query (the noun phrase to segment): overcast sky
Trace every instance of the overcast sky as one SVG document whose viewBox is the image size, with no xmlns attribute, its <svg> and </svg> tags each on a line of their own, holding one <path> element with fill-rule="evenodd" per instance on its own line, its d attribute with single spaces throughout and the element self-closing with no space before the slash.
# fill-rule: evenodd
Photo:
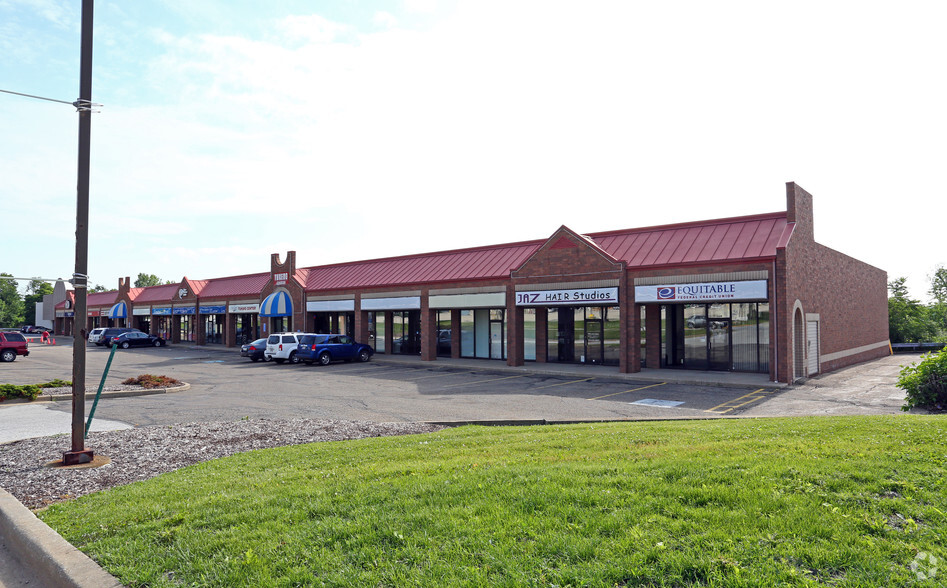
<svg viewBox="0 0 947 588">
<path fill-rule="evenodd" d="M 793 180 L 814 195 L 816 241 L 886 270 L 890 279 L 905 275 L 915 297 L 927 299 L 928 276 L 947 261 L 944 233 L 945 183 L 939 176 L 947 159 L 946 2 L 735 2 L 406 0 L 398 1 L 165 0 L 114 2 L 96 1 L 93 99 L 104 106 L 93 118 L 89 264 L 90 282 L 115 288 L 119 277 L 148 273 L 176 281 L 269 271 L 269 254 L 295 250 L 300 267 L 549 237 L 561 224 L 584 233 L 785 210 L 785 182 Z M 74 270 L 78 116 L 71 106 L 0 93 L 0 270 L 18 276 L 69 277 Z M 78 97 L 80 0 L 0 0 L 0 89 L 71 101 Z"/>
</svg>

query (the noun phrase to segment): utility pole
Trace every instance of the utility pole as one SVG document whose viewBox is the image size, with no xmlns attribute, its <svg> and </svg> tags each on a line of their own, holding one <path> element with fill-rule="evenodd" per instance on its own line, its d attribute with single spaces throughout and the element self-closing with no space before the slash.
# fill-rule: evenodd
<svg viewBox="0 0 947 588">
<path fill-rule="evenodd" d="M 86 355 L 85 327 L 87 323 L 88 241 L 90 161 L 92 99 L 93 0 L 82 0 L 80 74 L 80 92 L 76 105 L 79 115 L 79 132 L 75 272 L 73 276 L 75 291 L 72 410 L 71 451 L 64 453 L 63 465 L 74 465 L 92 462 L 93 452 L 84 448 L 84 418 Z"/>
</svg>

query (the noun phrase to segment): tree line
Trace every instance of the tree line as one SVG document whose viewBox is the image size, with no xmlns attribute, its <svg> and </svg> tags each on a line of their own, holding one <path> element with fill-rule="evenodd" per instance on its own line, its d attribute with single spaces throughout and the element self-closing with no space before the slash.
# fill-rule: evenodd
<svg viewBox="0 0 947 588">
<path fill-rule="evenodd" d="M 44 295 L 52 294 L 54 290 L 53 286 L 48 282 L 40 280 L 30 280 L 23 295 L 19 292 L 17 280 L 8 279 L 0 279 L 0 328 L 16 328 L 22 325 L 35 325 L 37 320 L 35 313 L 37 302 L 42 302 Z M 134 283 L 134 288 L 175 283 L 171 281 L 162 281 L 158 276 L 151 274 L 139 273 L 138 278 Z M 105 286 L 97 284 L 89 288 L 89 293 L 102 292 L 108 290 Z M 13 278 L 10 273 L 0 273 L 0 278 Z"/>
<path fill-rule="evenodd" d="M 907 278 L 900 277 L 888 283 L 889 295 L 888 301 L 889 317 L 889 336 L 891 343 L 947 342 L 947 268 L 939 266 L 931 277 L 929 293 L 932 300 L 928 305 L 910 297 L 905 283 Z"/>
</svg>

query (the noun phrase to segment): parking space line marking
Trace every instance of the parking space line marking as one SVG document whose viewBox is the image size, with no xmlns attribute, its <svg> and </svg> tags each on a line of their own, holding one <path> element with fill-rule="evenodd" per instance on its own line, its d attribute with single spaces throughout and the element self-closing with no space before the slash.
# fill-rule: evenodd
<svg viewBox="0 0 947 588">
<path fill-rule="evenodd" d="M 513 375 L 515 376 L 510 376 L 499 378 L 464 383 L 445 386 L 441 388 L 448 388 L 477 385 L 484 383 L 488 383 L 492 382 L 526 377 L 526 375 Z"/>
<path fill-rule="evenodd" d="M 465 375 L 478 373 L 473 371 L 465 371 L 463 372 L 440 372 L 442 373 L 428 375 L 415 378 L 405 378 L 405 380 L 411 381 L 415 381 L 424 379 L 447 376 L 454 375 Z"/>
<path fill-rule="evenodd" d="M 646 389 L 654 387 L 666 385 L 666 381 L 661 383 L 653 384 L 619 392 L 605 395 L 588 399 L 589 400 L 597 400 L 614 396 L 628 393 Z"/>
<path fill-rule="evenodd" d="M 759 400 L 772 393 L 772 391 L 767 391 L 764 389 L 759 389 L 737 398 L 720 404 L 704 411 L 705 412 L 711 412 L 719 414 L 723 414 Z"/>
<path fill-rule="evenodd" d="M 563 382 L 535 388 L 529 388 L 530 391 L 542 389 L 576 383 L 584 382 L 593 380 L 595 378 L 585 378 L 585 379 Z"/>
</svg>

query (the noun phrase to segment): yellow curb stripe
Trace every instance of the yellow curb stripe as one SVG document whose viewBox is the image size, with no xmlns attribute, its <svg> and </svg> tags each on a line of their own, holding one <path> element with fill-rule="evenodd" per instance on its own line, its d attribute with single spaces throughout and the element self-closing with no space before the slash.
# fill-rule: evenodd
<svg viewBox="0 0 947 588">
<path fill-rule="evenodd" d="M 704 412 L 712 412 L 720 414 L 728 412 L 756 401 L 764 397 L 765 395 L 771 393 L 764 390 L 766 389 L 759 389 L 755 391 L 705 410 Z"/>
<path fill-rule="evenodd" d="M 605 395 L 588 399 L 589 400 L 597 400 L 610 397 L 629 393 L 646 389 L 655 387 L 660 386 L 666 385 L 666 382 L 649 385 L 620 392 Z"/>
</svg>

